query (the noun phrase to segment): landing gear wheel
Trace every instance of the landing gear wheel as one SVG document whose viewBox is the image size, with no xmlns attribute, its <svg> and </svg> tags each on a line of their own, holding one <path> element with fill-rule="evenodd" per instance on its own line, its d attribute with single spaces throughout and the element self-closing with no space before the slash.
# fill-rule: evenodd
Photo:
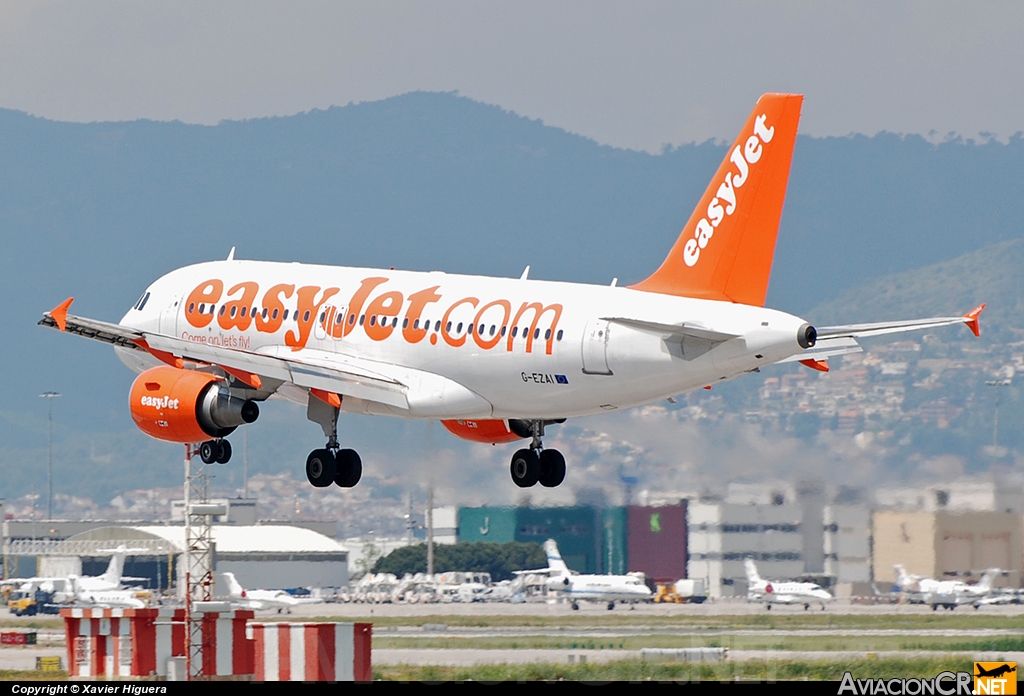
<svg viewBox="0 0 1024 696">
<path fill-rule="evenodd" d="M 551 449 L 542 451 L 539 456 L 540 464 L 540 471 L 539 482 L 542 486 L 550 488 L 559 486 L 564 480 L 566 472 L 566 466 L 564 456 L 557 450 Z"/>
<path fill-rule="evenodd" d="M 341 449 L 337 454 L 335 458 L 336 468 L 334 483 L 340 487 L 345 488 L 350 488 L 356 485 L 360 481 L 362 471 L 361 460 L 357 452 L 351 449 Z"/>
<path fill-rule="evenodd" d="M 571 605 L 572 610 L 577 611 L 579 610 L 579 605 L 575 602 L 574 601 Z"/>
<path fill-rule="evenodd" d="M 612 610 L 614 609 L 614 602 L 609 602 L 609 603 L 607 606 L 607 610 L 611 611 Z"/>
<path fill-rule="evenodd" d="M 201 460 L 206 464 L 212 464 L 216 462 L 221 452 L 221 448 L 217 440 L 211 440 L 200 443 L 199 452 Z"/>
<path fill-rule="evenodd" d="M 227 464 L 232 455 L 232 448 L 230 444 L 227 440 L 221 440 L 216 442 L 219 446 L 219 452 L 216 461 L 219 464 Z"/>
<path fill-rule="evenodd" d="M 307 459 L 306 466 L 306 472 L 309 482 L 315 487 L 321 488 L 329 486 L 334 482 L 337 468 L 334 455 L 328 449 L 320 449 L 312 451 Z"/>
<path fill-rule="evenodd" d="M 514 454 L 510 466 L 510 472 L 513 482 L 518 486 L 522 488 L 527 488 L 535 485 L 538 481 L 541 470 L 540 460 L 536 452 L 531 449 L 521 449 Z"/>
</svg>

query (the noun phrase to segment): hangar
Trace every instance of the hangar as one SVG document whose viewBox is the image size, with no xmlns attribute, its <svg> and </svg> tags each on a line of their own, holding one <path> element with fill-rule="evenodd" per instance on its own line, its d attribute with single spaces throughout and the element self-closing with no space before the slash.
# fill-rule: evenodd
<svg viewBox="0 0 1024 696">
<path fill-rule="evenodd" d="M 303 587 L 342 587 L 348 583 L 348 552 L 335 540 L 309 529 L 285 525 L 213 525 L 212 530 L 214 549 L 214 567 L 217 572 L 232 571 L 244 587 L 276 589 Z M 125 565 L 124 576 L 146 578 L 153 589 L 167 589 L 173 577 L 178 588 L 183 586 L 183 564 L 177 562 L 185 547 L 185 531 L 183 526 L 152 525 L 148 526 L 107 526 L 80 533 L 56 544 L 49 554 L 59 557 L 82 556 L 81 573 L 87 575 L 102 574 L 110 557 L 99 554 L 123 544 L 132 551 Z"/>
</svg>

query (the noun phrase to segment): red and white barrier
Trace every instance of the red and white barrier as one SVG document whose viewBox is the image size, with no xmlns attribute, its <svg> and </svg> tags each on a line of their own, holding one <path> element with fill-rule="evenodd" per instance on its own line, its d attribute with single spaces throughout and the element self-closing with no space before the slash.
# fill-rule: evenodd
<svg viewBox="0 0 1024 696">
<path fill-rule="evenodd" d="M 184 609 L 125 609 L 75 608 L 60 610 L 65 620 L 68 654 L 69 677 L 166 676 L 169 658 L 186 655 L 187 637 Z M 246 635 L 246 623 L 255 615 L 250 609 L 227 612 L 209 612 L 201 614 L 202 638 L 204 646 L 202 672 L 204 676 L 244 676 L 253 674 L 253 643 Z"/>
<path fill-rule="evenodd" d="M 371 649 L 372 623 L 278 623 L 268 624 L 256 623 L 251 625 L 254 648 L 254 680 L 260 681 L 372 681 Z"/>
</svg>

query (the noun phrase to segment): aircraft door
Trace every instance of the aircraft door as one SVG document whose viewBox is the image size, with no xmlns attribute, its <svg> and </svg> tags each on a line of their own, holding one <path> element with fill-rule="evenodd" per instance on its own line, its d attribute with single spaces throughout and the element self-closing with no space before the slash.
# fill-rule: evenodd
<svg viewBox="0 0 1024 696">
<path fill-rule="evenodd" d="M 164 335 L 175 336 L 177 332 L 177 324 L 179 308 L 181 301 L 181 296 L 172 296 L 163 310 L 161 311 L 159 319 L 159 332 Z"/>
<path fill-rule="evenodd" d="M 608 321 L 593 318 L 587 325 L 582 340 L 582 354 L 583 370 L 584 374 L 603 375 L 612 375 L 607 360 L 607 348 L 610 326 Z"/>
<path fill-rule="evenodd" d="M 338 307 L 331 305 L 323 305 L 313 328 L 313 340 L 322 349 L 328 350 L 334 345 L 341 340 L 343 332 L 343 322 L 347 319 L 348 310 L 347 306 Z"/>
</svg>

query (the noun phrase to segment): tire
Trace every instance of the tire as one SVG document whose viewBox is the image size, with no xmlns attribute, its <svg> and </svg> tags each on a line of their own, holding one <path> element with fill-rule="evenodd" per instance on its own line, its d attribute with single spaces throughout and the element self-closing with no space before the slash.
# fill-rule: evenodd
<svg viewBox="0 0 1024 696">
<path fill-rule="evenodd" d="M 521 488 L 527 488 L 535 485 L 538 481 L 541 467 L 539 458 L 536 452 L 530 449 L 521 449 L 515 453 L 511 461 L 510 468 L 510 474 L 514 483 Z"/>
<path fill-rule="evenodd" d="M 343 488 L 350 488 L 356 485 L 360 480 L 362 471 L 361 460 L 357 452 L 351 449 L 342 449 L 337 454 L 335 459 L 336 463 L 336 471 L 334 481 L 335 484 Z"/>
<path fill-rule="evenodd" d="M 211 464 L 216 462 L 220 450 L 217 444 L 217 441 L 211 440 L 200 443 L 199 452 L 201 460 L 206 464 Z"/>
<path fill-rule="evenodd" d="M 564 456 L 557 450 L 552 449 L 542 451 L 539 456 L 540 462 L 540 471 L 539 482 L 542 486 L 550 488 L 559 486 L 564 480 L 566 473 L 566 466 Z"/>
<path fill-rule="evenodd" d="M 319 449 L 311 452 L 307 459 L 306 466 L 306 470 L 307 478 L 314 487 L 321 488 L 326 487 L 334 483 L 337 468 L 334 456 L 329 450 L 323 449 Z"/>
<path fill-rule="evenodd" d="M 223 439 L 218 441 L 219 451 L 215 461 L 219 464 L 227 464 L 232 455 L 232 447 L 228 441 Z"/>
</svg>

